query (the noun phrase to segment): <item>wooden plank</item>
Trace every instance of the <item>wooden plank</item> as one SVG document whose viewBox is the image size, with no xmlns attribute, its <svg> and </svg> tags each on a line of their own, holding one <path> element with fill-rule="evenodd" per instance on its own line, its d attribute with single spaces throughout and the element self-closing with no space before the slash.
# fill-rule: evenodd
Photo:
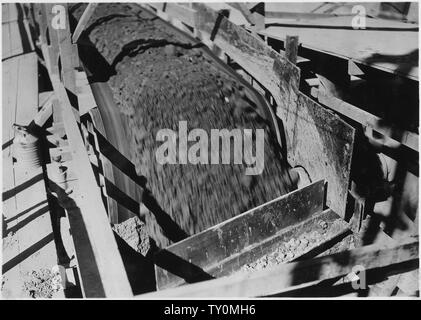
<svg viewBox="0 0 421 320">
<path fill-rule="evenodd" d="M 57 30 L 59 48 L 62 73 L 62 78 L 65 86 L 68 90 L 74 94 L 76 94 L 76 88 L 75 71 L 76 65 L 73 57 L 77 52 L 77 48 L 71 43 L 70 26 L 68 22 L 65 29 L 61 29 Z M 67 4 L 62 4 L 65 8 L 67 13 Z"/>
<path fill-rule="evenodd" d="M 41 44 L 46 45 L 47 45 L 47 37 L 46 39 L 47 34 L 48 24 L 48 18 L 45 9 L 45 4 L 37 3 L 33 4 L 35 5 L 37 9 L 37 13 L 39 14 L 38 18 L 38 22 L 40 27 L 40 40 Z M 47 63 L 47 66 L 49 61 L 45 55 L 44 54 L 44 58 Z"/>
<path fill-rule="evenodd" d="M 54 93 L 53 91 L 44 91 L 39 93 L 39 99 L 38 97 L 39 102 L 39 106 L 41 107 L 49 101 L 53 97 Z"/>
<path fill-rule="evenodd" d="M 284 53 L 279 53 L 270 48 L 259 38 L 251 34 L 244 29 L 234 24 L 226 18 L 222 19 L 213 43 L 217 46 L 244 69 L 273 95 L 275 101 L 278 106 L 287 106 L 295 100 L 298 89 L 299 81 L 299 69 L 285 58 Z M 218 14 L 203 3 L 193 3 L 193 9 L 197 10 L 196 24 L 196 28 L 207 37 L 212 33 L 215 23 L 218 18 Z"/>
<path fill-rule="evenodd" d="M 296 36 L 288 36 L 287 35 L 285 48 L 286 52 L 286 57 L 291 63 L 295 64 L 297 63 L 298 47 L 298 37 Z"/>
<path fill-rule="evenodd" d="M 10 26 L 7 22 L 6 24 L 2 24 L 2 60 L 3 60 L 11 56 L 11 49 L 10 30 Z"/>
<path fill-rule="evenodd" d="M 52 224 L 49 209 L 47 203 L 47 199 L 45 185 L 42 174 L 42 167 L 29 171 L 25 171 L 15 166 L 15 179 L 16 185 L 20 185 L 32 179 L 36 179 L 38 181 L 20 192 L 16 194 L 17 212 L 20 216 L 17 219 L 17 224 L 13 230 L 19 234 L 19 253 L 31 250 L 32 246 L 44 238 L 49 237 L 50 241 L 37 250 L 31 251 L 30 255 L 20 262 L 26 264 L 21 266 L 22 270 L 26 269 L 28 271 L 35 270 L 41 266 L 47 266 L 50 268 L 57 264 L 56 250 L 52 236 Z M 49 252 L 47 261 L 39 261 L 36 254 L 45 250 Z M 44 205 L 38 206 L 39 203 L 45 203 Z M 26 214 L 21 215 L 22 211 Z"/>
<path fill-rule="evenodd" d="M 33 52 L 20 56 L 19 76 L 18 87 L 17 108 L 16 123 L 20 125 L 29 125 L 33 121 L 38 109 L 38 60 L 35 52 Z"/>
<path fill-rule="evenodd" d="M 18 17 L 18 13 L 17 8 L 16 6 L 20 4 L 17 3 L 9 3 L 8 6 L 8 10 L 9 12 L 8 17 L 9 21 L 17 21 Z"/>
<path fill-rule="evenodd" d="M 4 199 L 5 191 L 13 190 L 15 186 L 13 164 L 11 155 L 6 155 L 3 150 L 3 162 L 2 166 L 3 172 L 3 207 L 2 214 L 5 220 L 3 220 L 2 243 L 2 280 L 3 284 L 1 290 L 2 297 L 7 299 L 22 296 L 22 293 L 20 279 L 20 270 L 19 265 L 8 269 L 7 271 L 4 264 L 20 254 L 18 236 L 15 234 L 11 234 L 7 235 L 7 231 L 5 232 L 4 227 L 8 227 L 6 223 L 12 227 L 17 224 L 17 221 L 10 221 L 9 219 L 17 215 L 17 204 L 15 195 L 6 200 Z"/>
<path fill-rule="evenodd" d="M 52 115 L 53 109 L 53 102 L 54 96 L 52 95 L 51 94 L 47 101 L 43 103 L 41 108 L 35 116 L 34 119 L 34 124 L 35 124 L 39 127 L 43 127 L 44 125 L 47 121 Z"/>
<path fill-rule="evenodd" d="M 268 21 L 270 21 L 269 19 L 300 19 L 325 19 L 329 17 L 334 17 L 337 15 L 335 14 L 322 13 L 300 12 L 292 12 L 272 11 L 265 11 L 265 16 Z"/>
<path fill-rule="evenodd" d="M 303 94 L 300 93 L 296 102 L 286 107 L 277 107 L 277 114 L 283 122 L 286 135 L 287 156 L 289 163 L 293 166 L 303 166 L 308 173 L 312 181 L 320 179 L 326 179 L 328 183 L 327 194 L 327 205 L 344 218 L 349 182 L 353 145 L 355 130 L 343 121 L 337 116 L 329 112 L 324 108 Z"/>
<path fill-rule="evenodd" d="M 418 80 L 418 68 L 417 57 L 415 53 L 418 48 L 418 32 L 415 30 L 356 30 L 323 28 L 305 27 L 283 24 L 278 26 L 269 26 L 264 30 L 259 32 L 259 34 L 278 40 L 284 41 L 287 35 L 292 34 L 299 36 L 301 47 L 335 56 L 347 60 L 352 59 L 354 62 L 374 68 L 390 73 L 394 73 L 414 80 Z M 404 24 L 412 28 L 415 27 L 411 24 Z M 391 20 L 387 20 L 386 24 L 391 24 Z M 373 19 L 375 22 L 379 19 Z"/>
<path fill-rule="evenodd" d="M 139 193 L 136 189 L 140 188 L 128 173 L 126 169 L 124 173 L 120 168 L 122 168 L 121 163 L 118 163 L 118 159 L 110 157 L 111 152 L 115 155 L 113 151 L 114 146 L 108 141 L 105 126 L 98 108 L 92 108 L 89 112 L 94 124 L 95 129 L 89 131 L 95 137 L 95 144 L 100 157 L 100 159 L 104 166 L 105 177 L 118 188 L 125 193 L 134 201 L 139 202 Z M 124 175 L 124 181 L 118 181 L 114 178 L 114 174 L 123 177 Z M 128 189 L 124 182 L 130 181 L 130 186 Z M 96 130 L 103 137 L 98 137 Z M 134 164 L 130 162 L 130 166 L 134 168 Z M 103 142 L 109 143 L 107 145 Z"/>
<path fill-rule="evenodd" d="M 232 3 L 220 2 L 207 2 L 206 5 L 207 6 L 217 12 L 221 10 L 229 10 L 229 20 L 233 23 L 237 25 L 242 26 L 247 25 L 248 23 L 247 19 L 242 12 L 233 6 L 232 7 Z M 253 19 L 254 17 L 254 12 L 252 15 Z"/>
<path fill-rule="evenodd" d="M 181 3 L 180 4 L 174 3 L 168 2 L 170 3 L 148 3 L 147 6 L 153 8 L 158 16 L 163 19 L 167 21 L 170 19 L 176 19 L 181 22 L 192 27 L 195 25 L 196 11 L 189 6 L 187 6 Z M 173 20 L 172 23 L 177 24 Z M 179 27 L 182 28 L 181 24 Z"/>
<path fill-rule="evenodd" d="M 301 189 L 294 191 L 225 221 L 193 236 L 167 247 L 162 253 L 156 256 L 156 263 L 157 285 L 158 289 L 173 287 L 185 281 L 181 278 L 159 267 L 166 264 L 165 260 L 169 253 L 202 269 L 207 271 L 223 260 L 241 252 L 248 247 L 261 242 L 287 227 L 302 222 L 312 215 L 323 210 L 324 192 L 324 181 L 322 180 Z M 192 279 L 197 275 L 192 274 Z"/>
<path fill-rule="evenodd" d="M 5 196 L 14 190 L 15 184 L 14 174 L 13 167 L 13 160 L 11 155 L 3 151 L 2 176 L 2 184 L 3 182 L 2 193 L 3 206 L 2 215 L 6 220 L 16 215 L 17 213 L 17 209 L 16 198 L 14 195 L 6 199 Z M 3 261 L 5 261 L 7 257 L 3 256 Z M 3 238 L 7 235 L 3 234 Z"/>
<path fill-rule="evenodd" d="M 249 23 L 252 25 L 256 24 L 256 22 L 252 14 L 248 8 L 245 3 L 239 3 L 231 2 L 233 3 L 228 3 L 229 5 L 238 10 L 242 13 L 244 17 L 247 21 Z"/>
<path fill-rule="evenodd" d="M 3 148 L 2 152 L 3 162 L 2 166 L 3 178 L 2 180 L 3 184 L 3 214 L 6 219 L 17 214 L 16 196 L 13 196 L 6 200 L 4 195 L 13 190 L 15 186 L 15 183 L 13 167 L 12 144 L 15 132 L 12 127 L 13 124 L 16 120 L 16 104 L 18 92 L 18 80 L 19 58 L 13 58 L 3 62 L 3 67 L 2 71 L 3 79 L 8 79 L 8 81 L 3 81 L 2 84 L 2 140 Z M 14 256 L 18 254 L 18 248 L 14 248 L 8 253 Z"/>
<path fill-rule="evenodd" d="M 9 10 L 8 6 L 11 4 L 6 3 L 2 3 L 2 21 L 9 21 Z"/>
<path fill-rule="evenodd" d="M 24 26 L 25 30 L 28 40 L 29 48 L 31 52 L 35 50 L 35 48 L 34 39 L 32 37 L 29 24 L 28 18 L 25 18 L 23 21 Z"/>
<path fill-rule="evenodd" d="M 164 249 L 161 255 L 165 255 L 167 262 L 167 273 L 164 273 L 164 281 L 159 278 L 157 277 L 157 283 L 161 285 L 165 280 L 172 279 L 168 275 L 173 273 L 186 280 L 181 283 L 177 277 L 175 282 L 171 283 L 171 287 L 188 283 L 206 280 L 213 278 L 218 278 L 231 275 L 238 272 L 246 272 L 243 268 L 247 265 L 251 265 L 259 260 L 267 258 L 271 261 L 274 258 L 282 259 L 283 263 L 286 263 L 300 259 L 314 251 L 319 251 L 325 246 L 337 240 L 340 236 L 349 231 L 349 225 L 335 213 L 330 208 L 324 211 L 312 214 L 309 218 L 302 222 L 287 227 L 282 229 L 273 235 L 260 242 L 255 243 L 251 243 L 241 251 L 219 261 L 214 261 L 211 257 L 208 263 L 208 267 L 201 268 L 200 274 L 196 272 L 197 266 L 192 263 L 180 259 Z M 288 249 L 291 239 L 299 240 L 308 237 L 312 239 L 305 248 L 294 250 Z M 270 268 L 281 262 L 274 263 L 270 261 L 265 268 Z M 285 252 L 285 256 L 281 258 L 278 254 L 281 250 Z M 322 220 L 327 228 L 323 229 L 320 224 Z M 202 249 L 207 252 L 207 246 Z M 162 273 L 158 274 L 156 276 L 162 276 Z M 164 289 L 170 286 L 163 286 Z"/>
<path fill-rule="evenodd" d="M 341 30 L 342 29 L 353 30 L 352 23 L 355 16 L 353 13 L 341 15 L 328 15 L 324 14 L 311 16 L 312 14 L 305 13 L 303 14 L 297 14 L 291 13 L 291 16 L 286 16 L 286 13 L 278 13 L 279 17 L 275 17 L 276 13 L 269 13 L 266 14 L 266 24 L 270 26 L 293 26 L 297 28 L 317 28 L 321 29 L 326 28 Z M 393 30 L 399 30 L 404 31 L 411 30 L 415 31 L 418 27 L 416 25 L 399 21 L 388 19 L 383 19 L 368 17 L 366 17 L 366 28 L 363 30 Z"/>
<path fill-rule="evenodd" d="M 96 182 L 95 176 L 74 116 L 70 102 L 64 87 L 55 74 L 49 74 L 55 92 L 63 109 L 63 120 L 74 164 L 78 169 L 77 175 L 78 179 L 78 188 L 70 196 L 76 206 L 70 215 L 76 250 L 81 271 L 82 281 L 86 296 L 95 297 L 128 297 L 132 296 L 131 288 L 107 216 L 99 188 Z"/>
<path fill-rule="evenodd" d="M 91 117 L 95 128 L 88 128 L 88 130 L 93 137 L 96 150 L 103 165 L 104 182 L 102 186 L 104 193 L 107 197 L 110 218 L 113 223 L 119 223 L 139 214 L 139 206 L 142 194 L 141 187 L 133 179 L 133 175 L 129 175 L 128 170 L 119 170 L 122 168 L 132 167 L 134 172 L 134 166 L 129 160 L 116 157 L 110 157 L 110 154 L 117 155 L 118 151 L 114 148 L 103 134 L 105 134 L 105 128 L 103 124 L 101 116 L 97 108 L 91 110 Z"/>
<path fill-rule="evenodd" d="M 33 119 L 37 112 L 38 102 L 38 71 L 37 58 L 35 53 L 30 53 L 14 58 L 18 67 L 16 70 L 16 83 L 12 83 L 16 86 L 12 94 L 16 96 L 13 101 L 17 104 L 12 108 L 15 109 L 13 122 L 22 125 L 28 125 Z M 18 185 L 27 180 L 31 179 L 34 175 L 27 177 L 24 175 L 20 177 L 23 174 L 15 170 L 14 177 L 14 184 Z M 13 135 L 9 138 L 14 138 L 13 128 L 9 134 Z M 11 126 L 10 122 L 7 126 Z M 18 205 L 20 208 L 21 204 Z"/>
<path fill-rule="evenodd" d="M 316 284 L 324 280 L 332 279 L 349 274 L 353 271 L 354 266 L 359 265 L 363 266 L 367 271 L 382 268 L 392 269 L 396 272 L 400 272 L 401 265 L 410 262 L 414 264 L 413 268 L 417 268 L 419 256 L 419 241 L 410 243 L 402 244 L 395 247 L 384 249 L 374 245 L 359 248 L 305 261 L 284 264 L 269 270 L 257 271 L 252 273 L 235 275 L 213 280 L 205 281 L 198 283 L 137 296 L 140 299 L 150 298 L 179 297 L 253 297 L 273 295 Z"/>
<path fill-rule="evenodd" d="M 18 165 L 12 166 L 12 161 L 7 161 L 6 165 L 8 174 L 13 176 L 12 186 L 8 182 L 8 192 L 12 195 L 10 199 L 3 202 L 7 211 L 4 229 L 8 235 L 13 237 L 14 241 L 4 250 L 5 256 L 3 260 L 3 270 L 8 288 L 6 290 L 8 297 L 19 298 L 29 298 L 29 293 L 23 290 L 23 283 L 28 275 L 42 268 L 50 269 L 58 263 L 49 209 L 47 199 L 42 167 L 29 170 Z M 37 112 L 38 90 L 37 58 L 33 53 L 13 58 L 19 62 L 18 76 L 16 112 L 16 123 L 28 124 Z M 15 203 L 14 208 L 10 206 L 10 201 Z M 17 289 L 10 288 L 13 284 Z"/>
<path fill-rule="evenodd" d="M 3 62 L 2 64 L 3 68 L 2 74 L 4 79 L 8 79 L 8 81 L 2 81 L 2 137 L 3 153 L 5 152 L 5 148 L 7 148 L 6 152 L 9 156 L 11 151 L 10 145 L 14 136 L 14 132 L 12 126 L 16 119 L 16 104 L 18 92 L 18 82 L 19 58 L 14 58 Z M 7 144 L 10 147 L 6 147 Z"/>
<path fill-rule="evenodd" d="M 317 89 L 312 89 L 312 95 L 319 100 L 319 102 L 323 104 L 342 115 L 343 115 L 359 123 L 363 126 L 369 127 L 393 139 L 391 135 L 392 130 L 389 126 L 385 125 L 382 119 L 368 112 L 330 95 L 325 94 Z M 410 148 L 418 152 L 418 144 L 419 138 L 417 134 L 397 128 L 393 128 L 393 133 L 397 136 L 402 137 L 397 142 L 401 143 Z"/>
<path fill-rule="evenodd" d="M 106 179 L 112 183 L 115 183 L 114 176 L 113 167 L 111 162 L 99 152 L 100 160 L 102 164 L 103 173 Z M 106 137 L 105 129 L 103 125 L 102 119 L 100 114 L 98 108 L 92 108 L 89 112 L 93 122 L 94 127 L 102 133 Z M 108 213 L 110 221 L 113 224 L 118 223 L 118 211 L 117 202 L 107 199 Z M 105 194 L 107 195 L 107 190 L 105 190 Z M 103 189 L 106 189 L 105 184 Z"/>
<path fill-rule="evenodd" d="M 78 22 L 78 23 L 72 36 L 72 42 L 76 44 L 80 36 L 84 30 L 89 20 L 98 4 L 96 3 L 89 3 Z"/>
<path fill-rule="evenodd" d="M 179 5 L 175 3 L 166 3 L 165 9 L 165 13 L 172 17 L 177 19 L 186 24 L 190 26 L 194 26 L 195 24 L 196 11 L 188 7 Z"/>
<path fill-rule="evenodd" d="M 46 27 L 46 32 L 48 32 L 50 42 L 48 46 L 48 57 L 45 58 L 48 59 L 50 68 L 52 73 L 58 74 L 59 70 L 58 68 L 59 54 L 59 47 L 57 30 L 52 27 L 52 20 L 54 16 L 52 13 L 52 8 L 54 4 L 50 3 L 41 4 L 43 15 L 45 15 L 47 19 L 46 23 L 47 29 Z"/>
<path fill-rule="evenodd" d="M 80 115 L 82 116 L 87 113 L 93 108 L 97 108 L 97 104 L 94 97 L 89 83 L 85 71 L 75 71 L 75 77 L 76 81 L 78 102 Z"/>
<path fill-rule="evenodd" d="M 133 198 L 136 202 L 140 203 L 142 198 L 142 182 L 135 169 L 134 165 L 130 159 L 130 146 L 127 140 L 128 132 L 115 105 L 112 96 L 112 92 L 108 85 L 104 83 L 93 83 L 91 85 L 95 100 L 101 107 L 99 110 L 102 118 L 106 134 L 106 139 L 101 133 L 97 131 L 97 136 L 100 150 L 102 154 L 110 160 L 113 165 L 114 179 L 118 188 L 128 194 L 136 194 Z M 125 213 L 119 210 L 119 222 L 123 222 L 129 218 L 133 217 L 133 213 L 129 212 Z M 122 128 L 119 130 L 114 130 L 114 128 Z"/>
<path fill-rule="evenodd" d="M 17 21 L 14 21 L 9 23 L 10 31 L 11 52 L 11 56 L 15 56 L 23 53 L 22 40 L 20 33 L 19 26 Z"/>
</svg>

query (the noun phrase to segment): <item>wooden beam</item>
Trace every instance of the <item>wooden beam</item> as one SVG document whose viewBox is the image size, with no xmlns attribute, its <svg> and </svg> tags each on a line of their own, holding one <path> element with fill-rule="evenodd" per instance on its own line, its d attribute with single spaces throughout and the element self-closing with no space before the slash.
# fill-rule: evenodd
<svg viewBox="0 0 421 320">
<path fill-rule="evenodd" d="M 52 73 L 57 74 L 59 73 L 58 63 L 59 55 L 59 47 L 58 36 L 57 31 L 50 27 L 52 24 L 53 15 L 52 12 L 52 6 L 55 4 L 49 3 L 41 4 L 42 11 L 42 15 L 45 15 L 47 19 L 46 24 L 46 28 L 45 32 L 48 33 L 50 43 L 47 45 L 48 56 L 46 57 L 44 54 L 44 58 L 48 60 L 47 64 Z"/>
<path fill-rule="evenodd" d="M 78 228 L 72 228 L 73 235 L 81 273 L 84 290 L 87 297 L 132 297 L 132 292 L 116 242 L 108 220 L 106 212 L 90 161 L 88 156 L 65 88 L 59 80 L 58 76 L 50 73 L 50 78 L 56 95 L 59 99 L 63 112 L 63 120 L 72 156 L 72 162 L 77 169 L 78 187 L 71 195 L 72 204 L 70 207 L 69 218 L 73 226 L 77 225 Z"/>
<path fill-rule="evenodd" d="M 42 127 L 52 115 L 53 109 L 53 101 L 54 97 L 52 94 L 48 99 L 43 105 L 42 107 L 34 118 L 34 122 L 37 126 Z"/>
<path fill-rule="evenodd" d="M 70 27 L 69 23 L 67 23 L 65 28 L 56 30 L 58 39 L 59 50 L 61 65 L 61 72 L 63 81 L 66 88 L 68 90 L 73 94 L 76 95 L 76 90 L 75 69 L 78 64 L 75 58 L 78 58 L 77 49 L 71 42 Z M 68 6 L 66 3 L 61 4 L 64 6 L 67 13 Z M 52 28 L 50 28 L 50 32 L 53 32 Z"/>
<path fill-rule="evenodd" d="M 411 268 L 416 269 L 419 259 L 419 243 L 415 242 L 402 244 L 392 248 L 386 248 L 376 245 L 372 245 L 359 248 L 313 259 L 285 264 L 266 270 L 240 274 L 202 282 L 142 295 L 135 296 L 135 298 L 142 299 L 162 298 L 167 297 L 177 298 L 186 297 L 193 298 L 206 297 L 257 297 L 273 295 L 314 285 L 326 280 L 333 279 L 347 275 L 352 272 L 354 267 L 358 265 L 362 266 L 366 271 L 375 270 L 379 273 L 381 268 L 387 268 L 388 272 L 399 273 L 405 263 L 414 263 Z"/>
<path fill-rule="evenodd" d="M 267 19 L 297 19 L 295 20 L 304 19 L 320 19 L 333 18 L 338 16 L 338 14 L 320 13 L 299 12 L 295 12 L 265 11 L 265 15 Z M 351 14 L 344 14 L 340 16 L 354 16 Z"/>
<path fill-rule="evenodd" d="M 101 150 L 97 150 L 99 153 L 100 160 L 102 164 L 103 171 L 104 177 L 112 183 L 115 183 L 112 163 L 102 154 Z M 117 202 L 113 199 L 108 197 L 107 200 L 108 213 L 110 222 L 112 224 L 118 223 L 118 209 Z M 102 119 L 98 109 L 94 108 L 89 111 L 94 127 L 98 130 L 106 137 L 105 129 L 103 125 Z M 108 195 L 105 185 L 103 186 L 105 195 Z M 97 147 L 98 149 L 100 147 L 96 137 L 95 137 L 96 141 Z M 94 132 L 91 133 L 95 136 Z"/>
<path fill-rule="evenodd" d="M 16 124 L 23 125 L 29 125 L 33 120 L 38 110 L 38 67 L 36 54 L 33 52 L 19 56 L 19 75 L 17 99 L 16 113 L 16 117 L 15 121 L 20 121 Z"/>
<path fill-rule="evenodd" d="M 342 115 L 347 117 L 361 124 L 361 125 L 369 127 L 390 138 L 395 139 L 391 133 L 401 137 L 397 142 L 401 143 L 409 148 L 418 152 L 418 144 L 419 138 L 417 134 L 404 130 L 396 128 L 391 129 L 391 128 L 384 125 L 384 121 L 380 118 L 362 109 L 348 103 L 335 97 L 325 94 L 321 91 L 312 87 L 311 94 L 323 104 Z"/>
<path fill-rule="evenodd" d="M 78 40 L 85 28 L 90 18 L 94 12 L 96 7 L 97 7 L 98 3 L 89 3 L 82 15 L 78 23 L 72 36 L 72 42 L 76 44 Z"/>
<path fill-rule="evenodd" d="M 299 83 L 299 68 L 288 61 L 283 53 L 278 53 L 268 46 L 259 38 L 251 34 L 241 27 L 236 25 L 224 17 L 223 17 L 214 40 L 215 45 L 217 46 L 251 75 L 255 79 L 272 94 L 278 106 L 288 106 L 296 99 Z M 214 28 L 215 22 L 220 18 L 217 12 L 208 7 L 203 3 L 193 3 L 193 8 L 197 11 L 196 23 L 195 27 L 204 35 L 209 38 Z"/>
<path fill-rule="evenodd" d="M 166 3 L 165 9 L 165 13 L 172 17 L 177 19 L 186 24 L 192 26 L 196 25 L 195 24 L 196 11 L 195 10 L 188 7 L 168 2 L 170 3 Z"/>
<path fill-rule="evenodd" d="M 240 11 L 244 17 L 247 21 L 249 23 L 252 25 L 255 25 L 256 23 L 254 17 L 245 3 L 237 2 L 239 3 L 233 2 L 229 2 L 228 5 Z"/>
<path fill-rule="evenodd" d="M 298 49 L 299 42 L 298 41 L 298 36 L 288 36 L 286 37 L 285 48 L 285 52 L 286 57 L 291 63 L 295 64 L 297 63 Z"/>
</svg>

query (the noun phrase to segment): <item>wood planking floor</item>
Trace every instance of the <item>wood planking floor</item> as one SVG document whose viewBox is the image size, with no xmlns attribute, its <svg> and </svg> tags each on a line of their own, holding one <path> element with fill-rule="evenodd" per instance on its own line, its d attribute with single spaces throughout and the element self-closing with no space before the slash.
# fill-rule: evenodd
<svg viewBox="0 0 421 320">
<path fill-rule="evenodd" d="M 2 268 L 4 284 L 2 290 L 2 297 L 9 298 L 29 297 L 25 288 L 25 281 L 29 280 L 33 271 L 38 272 L 42 269 L 50 269 L 58 263 L 56 248 L 54 241 L 51 218 L 47 200 L 47 196 L 42 167 L 32 170 L 26 170 L 13 163 L 13 147 L 11 143 L 15 135 L 12 126 L 14 122 L 25 126 L 30 123 L 38 111 L 38 74 L 36 53 L 32 53 L 15 56 L 3 61 L 3 84 L 2 113 L 3 137 L 2 141 L 3 159 L 3 206 L 2 217 L 3 229 Z M 58 296 L 63 295 L 60 291 Z"/>
</svg>

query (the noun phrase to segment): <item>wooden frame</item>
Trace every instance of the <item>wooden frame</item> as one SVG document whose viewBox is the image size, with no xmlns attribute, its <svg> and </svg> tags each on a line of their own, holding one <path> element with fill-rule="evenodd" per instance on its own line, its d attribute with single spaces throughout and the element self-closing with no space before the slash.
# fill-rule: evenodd
<svg viewBox="0 0 421 320">
<path fill-rule="evenodd" d="M 61 119 L 63 123 L 68 142 L 68 148 L 71 158 L 72 166 L 77 169 L 76 176 L 77 180 L 72 194 L 58 188 L 54 191 L 58 192 L 59 201 L 66 210 L 68 214 L 73 236 L 81 280 L 83 293 L 87 297 L 95 297 L 126 298 L 132 296 L 132 292 L 118 248 L 107 215 L 99 188 L 78 126 L 79 118 L 79 113 L 72 105 L 69 99 L 65 84 L 74 89 L 75 70 L 78 66 L 75 62 L 69 33 L 63 32 L 59 43 L 57 31 L 49 27 L 51 20 L 50 8 L 52 4 L 41 4 L 42 13 L 48 18 L 42 18 L 41 29 L 49 33 L 51 41 L 50 47 L 45 41 L 41 44 L 47 63 L 49 75 L 58 104 L 55 109 L 61 110 L 62 115 Z M 64 84 L 60 81 L 58 62 L 59 57 L 66 68 L 62 68 Z"/>
<path fill-rule="evenodd" d="M 72 42 L 76 44 L 78 40 L 85 28 L 89 20 L 98 4 L 99 3 L 89 3 L 82 16 L 78 23 L 72 36 Z"/>
<path fill-rule="evenodd" d="M 314 215 L 323 211 L 325 184 L 323 180 L 292 192 L 247 211 L 188 238 L 169 246 L 156 255 L 155 259 L 156 265 L 155 269 L 158 289 L 173 287 L 184 282 L 182 275 L 189 266 L 183 267 L 182 260 L 187 261 L 213 276 L 223 276 L 235 270 L 241 265 L 240 260 L 253 259 L 258 259 L 265 250 L 269 250 L 271 240 L 278 241 L 283 230 L 305 221 Z M 185 276 L 195 278 L 196 270 L 190 269 Z M 294 214 L 287 214 L 290 207 L 294 207 Z M 252 247 L 256 247 L 253 253 L 247 252 Z M 180 263 L 175 263 L 174 256 L 179 258 Z M 260 243 L 265 243 L 266 248 L 261 247 Z M 232 258 L 236 258 L 232 261 L 228 261 Z"/>
</svg>

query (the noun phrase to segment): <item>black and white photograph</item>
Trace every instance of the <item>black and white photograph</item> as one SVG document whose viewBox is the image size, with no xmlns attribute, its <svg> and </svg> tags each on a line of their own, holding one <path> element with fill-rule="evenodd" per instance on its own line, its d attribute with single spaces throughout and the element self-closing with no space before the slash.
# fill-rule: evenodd
<svg viewBox="0 0 421 320">
<path fill-rule="evenodd" d="M 158 314 L 193 318 L 201 316 L 245 316 L 262 312 L 253 302 L 259 300 L 310 299 L 419 300 L 419 7 L 418 2 L 304 2 L 291 0 L 263 2 L 182 1 L 178 2 L 2 2 L 1 124 L 2 140 L 1 300 L 168 300 Z M 205 309 L 189 305 L 188 300 L 227 300 L 225 304 L 208 304 Z M 170 302 L 185 298 L 183 306 Z M 231 299 L 248 299 L 240 305 Z"/>
</svg>

